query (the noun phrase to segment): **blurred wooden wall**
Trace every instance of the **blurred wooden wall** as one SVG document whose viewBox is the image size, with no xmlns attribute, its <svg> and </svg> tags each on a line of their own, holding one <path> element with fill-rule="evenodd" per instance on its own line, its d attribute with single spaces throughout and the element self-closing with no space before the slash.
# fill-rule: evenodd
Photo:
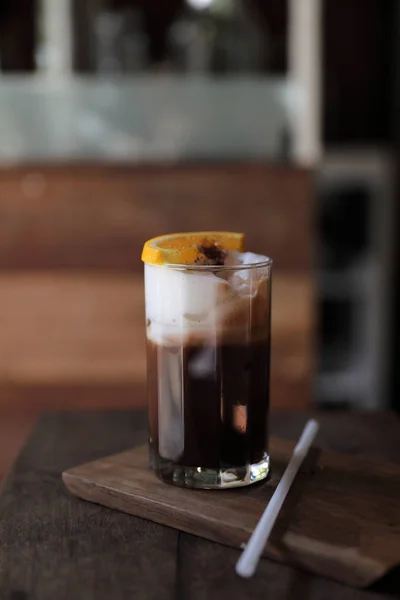
<svg viewBox="0 0 400 600">
<path fill-rule="evenodd" d="M 272 405 L 283 407 L 304 407 L 310 404 L 313 375 L 314 299 L 311 257 L 312 238 L 312 178 L 308 172 L 287 167 L 258 165 L 159 167 L 139 168 L 115 166 L 24 167 L 0 170 L 0 415 L 23 414 L 25 420 L 45 409 L 56 409 L 143 406 L 145 399 L 144 312 L 141 249 L 145 240 L 155 235 L 173 231 L 220 229 L 245 231 L 248 249 L 273 256 L 275 262 L 273 296 Z"/>
</svg>

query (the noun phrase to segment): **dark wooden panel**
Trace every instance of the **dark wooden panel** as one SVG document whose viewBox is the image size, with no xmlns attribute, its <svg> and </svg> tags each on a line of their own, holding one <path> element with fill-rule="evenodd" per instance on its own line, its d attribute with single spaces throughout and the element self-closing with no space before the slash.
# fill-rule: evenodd
<svg viewBox="0 0 400 600">
<path fill-rule="evenodd" d="M 263 559 L 255 577 L 248 581 L 234 576 L 233 567 L 239 555 L 237 550 L 158 526 L 136 518 L 67 497 L 60 481 L 61 470 L 123 450 L 145 440 L 135 432 L 145 426 L 145 418 L 136 413 L 55 414 L 43 421 L 18 460 L 12 473 L 6 481 L 0 499 L 0 596 L 6 598 L 39 598 L 43 600 L 87 598 L 122 600 L 129 597 L 189 600 L 238 600 L 243 598 L 285 600 L 319 600 L 324 597 L 339 600 L 382 600 L 388 596 L 376 592 L 360 591 Z M 344 450 L 400 461 L 399 430 L 398 420 L 390 414 L 328 414 L 314 415 L 322 422 L 318 442 L 323 449 Z M 271 429 L 276 435 L 297 439 L 308 413 L 272 413 Z M 398 580 L 393 580 L 380 588 L 398 598 Z"/>
<path fill-rule="evenodd" d="M 144 300 L 142 277 L 116 273 L 64 272 L 45 272 L 0 274 L 0 320 L 2 331 L 0 339 L 0 377 L 3 382 L 14 383 L 63 384 L 130 382 L 144 380 L 146 365 L 145 353 Z"/>
<path fill-rule="evenodd" d="M 0 423 L 7 415 L 13 417 L 34 416 L 44 412 L 51 411 L 110 409 L 123 409 L 142 408 L 146 407 L 146 382 L 142 380 L 137 382 L 90 381 L 58 383 L 31 383 L 23 382 L 10 384 L 6 382 L 0 385 Z"/>
<path fill-rule="evenodd" d="M 0 170 L 0 269 L 29 268 L 95 268 L 141 269 L 140 256 L 143 242 L 153 236 L 174 231 L 221 229 L 245 231 L 250 250 L 271 255 L 278 269 L 310 269 L 311 263 L 312 223 L 312 178 L 309 172 L 283 166 L 256 166 L 233 165 L 221 166 L 151 167 L 147 168 L 119 167 L 25 167 Z"/>
</svg>

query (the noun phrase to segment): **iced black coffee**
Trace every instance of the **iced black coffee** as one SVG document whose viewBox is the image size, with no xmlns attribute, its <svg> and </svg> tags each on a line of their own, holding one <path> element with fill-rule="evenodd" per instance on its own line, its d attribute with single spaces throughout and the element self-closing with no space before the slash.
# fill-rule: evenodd
<svg viewBox="0 0 400 600">
<path fill-rule="evenodd" d="M 172 242 L 156 261 L 155 254 L 143 253 L 145 264 L 146 320 L 151 465 L 162 480 L 184 486 L 202 488 L 221 488 L 247 485 L 266 478 L 269 468 L 267 422 L 269 395 L 271 262 L 267 257 L 240 251 L 242 242 L 229 242 L 230 233 L 207 232 L 196 234 L 180 234 L 177 255 Z M 183 247 L 186 242 L 189 249 L 187 253 Z"/>
</svg>

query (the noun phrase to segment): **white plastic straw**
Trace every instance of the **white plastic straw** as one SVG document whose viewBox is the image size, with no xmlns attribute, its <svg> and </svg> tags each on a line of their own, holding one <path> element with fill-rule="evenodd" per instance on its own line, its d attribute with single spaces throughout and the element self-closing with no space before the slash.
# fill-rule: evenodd
<svg viewBox="0 0 400 600">
<path fill-rule="evenodd" d="M 251 577 L 255 572 L 258 562 L 272 530 L 287 494 L 299 468 L 305 457 L 319 429 L 319 425 L 317 421 L 313 420 L 309 420 L 305 427 L 297 444 L 294 450 L 290 461 L 277 487 L 238 561 L 236 565 L 236 570 L 237 574 L 243 577 Z"/>
</svg>

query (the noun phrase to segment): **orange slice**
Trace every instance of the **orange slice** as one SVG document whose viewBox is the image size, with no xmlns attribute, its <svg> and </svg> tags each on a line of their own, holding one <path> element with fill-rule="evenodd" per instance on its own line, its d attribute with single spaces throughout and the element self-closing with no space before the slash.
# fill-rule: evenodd
<svg viewBox="0 0 400 600">
<path fill-rule="evenodd" d="M 207 231 L 205 232 L 175 233 L 156 237 L 149 240 L 144 244 L 141 258 L 143 262 L 157 265 L 180 264 L 223 264 L 223 258 L 226 251 L 231 250 L 243 251 L 244 245 L 244 233 L 216 231 Z"/>
</svg>

